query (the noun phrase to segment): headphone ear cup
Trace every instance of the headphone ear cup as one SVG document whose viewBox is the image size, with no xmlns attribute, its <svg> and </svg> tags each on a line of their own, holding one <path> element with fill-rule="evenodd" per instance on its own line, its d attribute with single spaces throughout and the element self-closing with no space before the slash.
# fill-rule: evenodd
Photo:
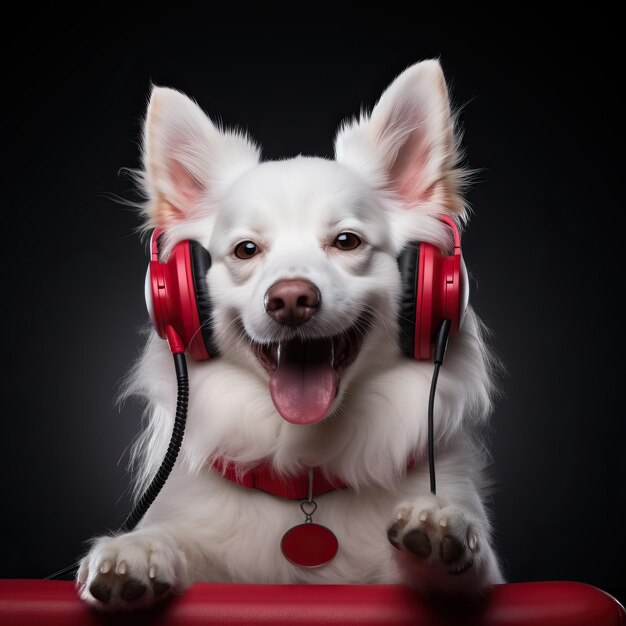
<svg viewBox="0 0 626 626">
<path fill-rule="evenodd" d="M 437 325 L 443 320 L 441 282 L 446 280 L 442 275 L 444 257 L 435 245 L 425 242 L 409 242 L 398 258 L 402 289 L 398 322 L 400 331 L 399 341 L 401 350 L 404 354 L 417 360 L 429 360 L 432 355 L 433 340 Z"/>
<path fill-rule="evenodd" d="M 206 276 L 211 264 L 211 258 L 207 250 L 195 241 L 185 240 L 176 244 L 165 261 L 160 260 L 159 243 L 163 231 L 155 228 L 151 240 L 151 257 L 146 278 L 146 302 L 151 319 L 159 337 L 167 339 L 173 353 L 187 351 L 193 359 L 200 361 L 205 360 L 217 355 L 213 336 L 211 300 L 209 296 Z"/>
<path fill-rule="evenodd" d="M 415 335 L 413 352 L 412 356 L 417 360 L 431 360 L 434 335 L 443 318 L 440 308 L 440 302 L 441 262 L 443 258 L 438 248 L 432 244 L 422 241 L 420 248 L 420 255 L 417 276 L 416 298 L 415 309 Z"/>
<path fill-rule="evenodd" d="M 460 298 L 459 296 L 460 304 L 459 329 L 462 327 L 469 303 L 470 291 L 469 275 L 463 256 L 461 256 L 459 279 L 460 283 L 459 289 L 460 291 Z"/>
<path fill-rule="evenodd" d="M 411 242 L 406 245 L 397 260 L 401 278 L 401 293 L 398 323 L 400 333 L 399 342 L 401 350 L 404 354 L 418 360 L 428 360 L 432 357 L 435 334 L 443 321 L 447 319 L 451 322 L 450 336 L 458 335 L 468 303 L 469 287 L 466 268 L 461 252 L 461 243 L 459 230 L 453 219 L 447 216 L 439 218 L 451 228 L 454 239 L 454 251 L 449 257 L 434 245 L 426 242 Z"/>
<path fill-rule="evenodd" d="M 198 242 L 190 239 L 189 243 L 190 261 L 196 301 L 200 323 L 200 330 L 207 353 L 211 357 L 217 356 L 218 352 L 214 338 L 213 319 L 212 305 L 206 277 L 212 263 L 210 253 Z"/>
<path fill-rule="evenodd" d="M 418 286 L 420 259 L 420 242 L 409 242 L 400 254 L 397 260 L 400 273 L 401 285 L 400 303 L 398 316 L 399 336 L 399 342 L 402 353 L 413 358 L 415 354 L 415 341 L 417 308 Z"/>
</svg>

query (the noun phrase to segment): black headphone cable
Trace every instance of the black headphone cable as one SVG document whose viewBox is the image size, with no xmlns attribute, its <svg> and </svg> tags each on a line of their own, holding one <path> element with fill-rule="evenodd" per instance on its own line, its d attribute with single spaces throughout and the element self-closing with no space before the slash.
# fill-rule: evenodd
<svg viewBox="0 0 626 626">
<path fill-rule="evenodd" d="M 436 495 L 436 481 L 435 470 L 434 447 L 434 405 L 437 385 L 440 367 L 443 363 L 445 357 L 451 325 L 451 320 L 444 319 L 435 336 L 434 361 L 434 369 L 431 384 L 428 408 L 428 456 L 430 483 L 430 490 L 433 495 Z"/>
<path fill-rule="evenodd" d="M 175 419 L 171 437 L 164 459 L 151 482 L 116 533 L 123 532 L 128 532 L 134 529 L 143 517 L 162 489 L 173 468 L 181 447 L 185 430 L 187 416 L 189 396 L 189 381 L 186 358 L 183 352 L 173 354 L 178 386 Z M 59 579 L 75 572 L 78 568 L 77 563 L 62 569 L 46 577 L 45 580 Z"/>
<path fill-rule="evenodd" d="M 182 444 L 186 424 L 189 396 L 189 380 L 186 359 L 183 353 L 173 354 L 178 386 L 175 421 L 167 451 L 163 460 L 152 481 L 117 532 L 128 532 L 134 529 L 143 517 L 162 489 L 173 468 Z M 434 457 L 434 404 L 439 371 L 445 357 L 451 324 L 450 320 L 445 319 L 442 323 L 436 335 L 434 354 L 434 368 L 429 397 L 428 414 L 428 454 L 430 485 L 431 492 L 436 495 L 436 481 Z M 74 564 L 45 577 L 45 580 L 58 579 L 73 573 L 78 569 L 78 565 Z"/>
</svg>

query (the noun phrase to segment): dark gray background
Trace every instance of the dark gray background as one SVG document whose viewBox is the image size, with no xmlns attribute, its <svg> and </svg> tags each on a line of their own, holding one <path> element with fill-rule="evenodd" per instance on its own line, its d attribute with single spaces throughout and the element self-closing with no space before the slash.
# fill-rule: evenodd
<svg viewBox="0 0 626 626">
<path fill-rule="evenodd" d="M 384 5 L 373 15 L 355 7 L 338 11 L 273 11 L 257 15 L 235 5 L 203 16 L 173 8 L 165 16 L 87 9 L 82 14 L 34 13 L 5 26 L 18 32 L 19 44 L 3 48 L 3 164 L 2 207 L 5 290 L 2 309 L 5 347 L 3 386 L 1 577 L 42 577 L 67 564 L 81 549 L 81 541 L 121 522 L 129 509 L 125 450 L 139 429 L 139 407 L 131 403 L 119 411 L 112 405 L 118 383 L 142 345 L 138 332 L 147 319 L 142 296 L 147 254 L 132 230 L 139 224 L 134 211 L 112 201 L 112 195 L 133 199 L 132 185 L 117 169 L 138 164 L 137 139 L 151 81 L 185 90 L 215 118 L 249 128 L 269 159 L 304 153 L 329 156 L 338 121 L 372 103 L 400 70 L 422 58 L 440 56 L 461 116 L 469 165 L 482 170 L 469 198 L 476 212 L 464 240 L 465 257 L 476 280 L 471 302 L 494 333 L 492 343 L 509 370 L 493 421 L 492 444 L 496 490 L 491 502 L 497 530 L 496 541 L 508 580 L 572 579 L 589 582 L 618 593 L 624 588 L 624 534 L 618 513 L 625 508 L 625 432 L 622 403 L 623 245 L 623 191 L 618 184 L 622 105 L 616 95 L 618 49 L 610 17 L 551 22 L 529 12 L 508 23 L 502 14 L 426 16 L 411 24 L 398 7 Z"/>
</svg>

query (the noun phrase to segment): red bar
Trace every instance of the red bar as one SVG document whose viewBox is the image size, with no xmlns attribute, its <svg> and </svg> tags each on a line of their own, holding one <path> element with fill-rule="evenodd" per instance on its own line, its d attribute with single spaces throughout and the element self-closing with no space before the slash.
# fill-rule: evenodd
<svg viewBox="0 0 626 626">
<path fill-rule="evenodd" d="M 436 604 L 417 598 L 405 587 L 393 585 L 250 585 L 198 583 L 184 595 L 166 602 L 151 610 L 120 615 L 97 614 L 78 600 L 73 583 L 64 581 L 20 580 L 0 580 L 0 625 L 5 626 L 35 625 L 54 626 L 84 626 L 114 624 L 118 625 L 187 626 L 230 624 L 321 626 L 340 624 L 368 625 L 495 626 L 625 626 L 626 618 L 623 607 L 609 595 L 592 586 L 574 582 L 517 583 L 496 586 L 480 605 L 472 606 L 458 602 L 442 601 Z"/>
</svg>

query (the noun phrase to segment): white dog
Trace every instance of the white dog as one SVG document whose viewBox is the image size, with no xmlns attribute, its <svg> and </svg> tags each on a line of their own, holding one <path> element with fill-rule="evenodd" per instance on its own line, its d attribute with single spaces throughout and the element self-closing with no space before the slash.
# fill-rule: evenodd
<svg viewBox="0 0 626 626">
<path fill-rule="evenodd" d="M 388 87 L 371 113 L 342 125 L 335 142 L 335 160 L 302 156 L 282 161 L 260 162 L 259 150 L 244 133 L 218 129 L 193 101 L 175 90 L 154 87 L 145 122 L 143 187 L 146 193 L 145 226 L 166 229 L 165 255 L 179 240 L 196 239 L 210 251 L 213 264 L 206 278 L 213 301 L 214 329 L 221 358 L 189 363 L 190 403 L 187 429 L 180 457 L 164 489 L 137 528 L 129 533 L 95 538 L 77 574 L 82 599 L 100 608 L 125 609 L 148 605 L 170 593 L 181 593 L 195 581 L 258 583 L 405 583 L 420 591 L 479 592 L 503 580 L 490 539 L 490 521 L 484 505 L 484 457 L 474 431 L 490 415 L 492 388 L 490 361 L 476 316 L 469 308 L 459 335 L 451 339 L 440 378 L 435 411 L 438 493 L 430 495 L 427 458 L 427 404 L 433 364 L 409 359 L 399 351 L 397 322 L 400 281 L 396 258 L 406 242 L 419 239 L 448 249 L 451 234 L 437 217 L 446 213 L 461 223 L 467 216 L 461 193 L 464 180 L 446 84 L 438 61 L 425 61 L 408 68 Z M 300 475 L 313 466 L 348 486 L 316 497 L 315 522 L 331 529 L 340 545 L 335 559 L 320 567 L 306 568 L 293 564 L 281 554 L 281 536 L 305 519 L 298 502 L 232 483 L 212 465 L 217 461 L 242 473 L 267 461 L 280 476 Z M 167 344 L 152 333 L 128 384 L 128 393 L 140 394 L 148 402 L 147 425 L 135 448 L 140 494 L 160 464 L 172 430 L 177 385 Z M 287 324 L 267 303 L 270 289 L 287 281 L 315 300 L 314 315 L 304 314 Z M 289 370 L 300 346 L 308 345 L 311 356 L 299 363 L 298 381 Z"/>
</svg>

